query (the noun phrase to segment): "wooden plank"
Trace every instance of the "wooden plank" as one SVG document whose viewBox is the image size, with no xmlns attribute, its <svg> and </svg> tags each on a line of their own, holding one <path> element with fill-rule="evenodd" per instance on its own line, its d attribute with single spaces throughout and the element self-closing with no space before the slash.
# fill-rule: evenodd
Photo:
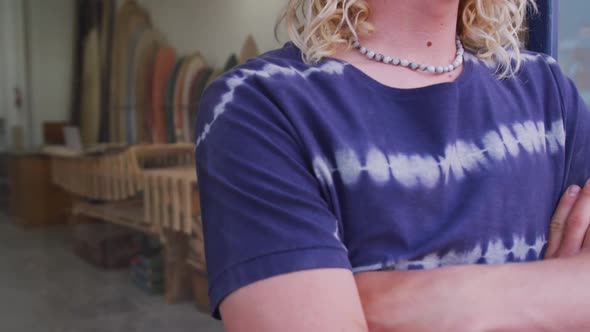
<svg viewBox="0 0 590 332">
<path fill-rule="evenodd" d="M 115 200 L 116 190 L 114 176 L 114 170 L 115 166 L 114 161 L 112 156 L 107 156 L 109 157 L 105 157 L 104 162 L 103 175 L 105 179 L 106 187 L 106 194 L 105 196 L 107 200 Z"/>
<path fill-rule="evenodd" d="M 164 229 L 163 233 L 166 239 L 165 254 L 165 284 L 166 288 L 165 301 L 170 304 L 192 299 L 192 270 L 186 262 L 188 255 L 188 239 L 184 234 Z"/>
<path fill-rule="evenodd" d="M 101 183 L 99 177 L 99 173 L 100 165 L 98 161 L 94 163 L 92 163 L 92 174 L 93 190 L 93 194 L 92 198 L 95 199 L 100 199 L 101 197 L 100 185 Z"/>
<path fill-rule="evenodd" d="M 57 147 L 44 149 L 54 159 L 56 166 L 53 175 L 53 181 L 69 191 L 86 198 L 106 200 L 110 201 L 126 199 L 137 195 L 143 190 L 144 180 L 141 175 L 146 172 L 151 172 L 153 167 L 163 171 L 167 169 L 176 169 L 180 172 L 194 173 L 194 165 L 192 144 L 175 144 L 171 145 L 147 145 L 124 148 L 117 146 L 105 146 L 95 151 L 91 150 L 81 153 L 73 154 Z"/>
<path fill-rule="evenodd" d="M 124 181 L 126 182 L 127 188 L 126 194 L 127 194 L 126 198 L 133 196 L 138 192 L 135 185 L 135 176 L 138 170 L 134 168 L 135 161 L 134 154 L 131 148 L 124 156 Z"/>
<path fill-rule="evenodd" d="M 150 209 L 153 205 L 152 198 L 152 187 L 149 183 L 150 179 L 149 175 L 145 174 L 144 176 L 143 174 L 143 182 L 145 183 L 143 193 L 144 218 L 147 224 L 148 223 L 153 223 L 153 220 L 151 216 Z"/>
<path fill-rule="evenodd" d="M 179 181 L 177 177 L 171 177 L 169 181 L 170 181 L 171 186 L 170 188 L 172 192 L 171 199 L 172 201 L 170 205 L 170 209 L 173 219 L 173 229 L 176 231 L 181 231 L 182 227 L 181 228 L 180 209 L 180 199 L 181 201 Z"/>
<path fill-rule="evenodd" d="M 202 239 L 203 238 L 202 227 L 202 219 L 200 215 L 197 218 L 198 221 L 193 223 L 193 237 Z"/>
<path fill-rule="evenodd" d="M 170 228 L 171 226 L 169 209 L 170 205 L 170 187 L 169 183 L 168 178 L 161 176 L 157 176 L 160 185 L 161 191 L 161 207 L 163 214 L 162 223 L 165 228 Z"/>
<path fill-rule="evenodd" d="M 196 306 L 198 310 L 204 314 L 208 315 L 210 312 L 210 306 L 208 294 L 208 280 L 206 274 L 199 271 L 196 268 L 192 275 L 193 283 L 193 297 Z"/>
<path fill-rule="evenodd" d="M 183 193 L 183 207 L 182 211 L 183 223 L 183 231 L 188 235 L 192 235 L 192 221 L 193 223 L 192 213 L 191 198 L 192 194 L 190 181 L 184 179 L 182 183 Z"/>
<path fill-rule="evenodd" d="M 101 158 L 99 161 L 97 169 L 97 178 L 99 182 L 99 197 L 100 199 L 104 199 L 106 200 L 108 196 L 108 182 L 105 176 L 105 159 Z"/>
<path fill-rule="evenodd" d="M 143 202 L 140 200 L 132 200 L 123 202 L 111 203 L 94 204 L 82 201 L 76 203 L 73 210 L 73 214 L 78 215 L 82 215 L 95 218 L 134 229 L 145 233 L 154 234 L 156 233 L 155 229 L 145 222 L 143 215 Z"/>
<path fill-rule="evenodd" d="M 153 213 L 154 223 L 156 223 L 162 227 L 163 225 L 163 216 L 161 212 L 161 207 L 162 203 L 160 183 L 158 177 L 155 175 L 150 176 L 153 192 Z"/>
<path fill-rule="evenodd" d="M 117 185 L 120 191 L 119 190 L 119 195 L 117 199 L 125 199 L 128 197 L 127 193 L 127 189 L 124 176 L 125 172 L 125 159 L 123 155 L 119 155 L 116 157 L 117 163 Z"/>
<path fill-rule="evenodd" d="M 196 260 L 191 259 L 187 259 L 187 264 L 192 267 L 199 271 L 206 271 L 206 267 L 204 263 Z"/>
</svg>

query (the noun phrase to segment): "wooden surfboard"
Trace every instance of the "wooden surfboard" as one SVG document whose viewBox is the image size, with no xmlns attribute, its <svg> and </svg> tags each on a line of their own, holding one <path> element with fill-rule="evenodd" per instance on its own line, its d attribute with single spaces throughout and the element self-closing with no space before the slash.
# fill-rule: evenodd
<svg viewBox="0 0 590 332">
<path fill-rule="evenodd" d="M 174 94 L 176 81 L 181 68 L 185 58 L 181 56 L 177 61 L 171 71 L 166 84 L 165 90 L 164 105 L 165 105 L 164 110 L 166 140 L 165 143 L 175 143 L 176 141 L 175 128 L 174 111 L 173 107 L 174 103 Z"/>
<path fill-rule="evenodd" d="M 248 35 L 245 42 L 242 47 L 239 57 L 239 63 L 241 64 L 245 63 L 248 59 L 255 57 L 259 55 L 259 52 L 257 44 L 252 35 Z"/>
<path fill-rule="evenodd" d="M 120 137 L 124 137 L 126 144 L 132 144 L 136 143 L 136 135 L 135 106 L 135 99 L 134 83 L 136 63 L 137 58 L 136 54 L 139 43 L 143 35 L 149 32 L 151 29 L 145 26 L 138 26 L 134 32 L 130 40 L 127 64 L 127 72 L 124 95 L 125 98 L 124 107 L 120 115 Z"/>
<path fill-rule="evenodd" d="M 135 0 L 126 0 L 117 13 L 115 21 L 113 40 L 111 75 L 109 121 L 109 138 L 111 142 L 121 142 L 125 140 L 125 137 L 121 137 L 121 126 L 124 118 L 121 114 L 124 107 L 126 92 L 125 94 L 127 80 L 129 44 L 134 32 L 140 27 L 152 26 L 149 16 L 145 10 L 139 6 Z"/>
<path fill-rule="evenodd" d="M 82 143 L 86 146 L 94 145 L 98 143 L 99 139 L 100 120 L 101 110 L 101 73 L 100 50 L 100 43 L 98 29 L 94 27 L 88 34 L 84 43 L 84 56 L 82 74 L 82 86 L 80 128 L 82 139 Z"/>
<path fill-rule="evenodd" d="M 181 106 L 181 101 L 182 85 L 190 59 L 190 55 L 184 58 L 184 59 L 178 70 L 178 73 L 175 80 L 174 85 L 172 100 L 171 111 L 173 115 L 174 138 L 174 142 L 183 142 L 183 134 L 182 132 L 183 122 Z"/>
<path fill-rule="evenodd" d="M 181 121 L 176 121 L 177 137 L 177 142 L 190 142 L 191 138 L 190 133 L 191 119 L 189 111 L 190 93 L 191 84 L 193 79 L 199 70 L 205 67 L 205 61 L 201 55 L 197 53 L 189 57 L 185 60 L 184 71 L 181 81 L 177 83 L 180 88 L 175 89 L 178 95 L 177 102 L 175 106 L 176 115 L 175 119 L 180 120 Z"/>
<path fill-rule="evenodd" d="M 239 64 L 239 60 L 235 54 L 232 54 L 227 60 L 224 66 L 223 70 L 224 72 L 229 70 L 238 65 Z"/>
<path fill-rule="evenodd" d="M 74 37 L 72 67 L 72 79 L 71 83 L 74 90 L 82 90 L 84 82 L 85 60 L 86 45 L 88 40 L 89 35 L 93 29 L 100 31 L 100 23 L 102 19 L 102 4 L 100 0 L 86 0 L 80 1 L 72 2 L 72 6 L 75 12 L 75 25 L 76 27 Z M 83 108 L 82 93 L 75 93 L 71 95 L 71 105 L 69 117 L 69 121 L 70 125 L 81 128 L 82 122 L 82 110 Z"/>
<path fill-rule="evenodd" d="M 210 67 L 204 67 L 196 74 L 191 83 L 190 88 L 189 117 L 190 115 L 190 138 L 193 142 L 196 139 L 194 130 L 195 130 L 197 116 L 199 108 L 201 97 L 209 78 L 213 74 L 213 69 Z"/>
<path fill-rule="evenodd" d="M 177 60 L 177 56 L 175 50 L 172 48 L 167 46 L 159 49 L 156 56 L 154 68 L 152 91 L 152 138 L 153 136 L 152 142 L 157 143 L 166 143 L 165 115 L 165 93 L 168 79 Z"/>
<path fill-rule="evenodd" d="M 137 60 L 135 61 L 134 80 L 134 110 L 136 125 L 136 142 L 141 144 L 146 143 L 152 143 L 152 100 L 152 90 L 155 62 L 158 51 L 165 43 L 162 36 L 154 30 L 150 30 L 149 32 L 143 35 L 136 52 Z"/>
<path fill-rule="evenodd" d="M 103 143 L 109 141 L 109 121 L 110 93 L 112 57 L 113 35 L 116 1 L 114 0 L 102 0 L 102 11 L 103 9 L 101 28 L 99 35 L 101 40 L 101 51 L 100 55 L 101 63 L 101 107 L 99 137 L 99 142 Z"/>
</svg>

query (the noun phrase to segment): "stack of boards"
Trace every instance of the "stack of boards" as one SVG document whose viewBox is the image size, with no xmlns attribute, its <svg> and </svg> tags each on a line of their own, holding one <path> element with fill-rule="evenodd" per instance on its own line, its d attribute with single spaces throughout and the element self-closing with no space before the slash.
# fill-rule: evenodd
<svg viewBox="0 0 590 332">
<path fill-rule="evenodd" d="M 151 256 L 145 255 L 138 255 L 131 260 L 131 268 L 132 280 L 137 287 L 151 294 L 163 294 L 165 289 L 164 276 L 164 267 L 163 258 L 160 254 Z"/>
<path fill-rule="evenodd" d="M 259 54 L 254 39 L 249 35 L 239 56 L 231 55 L 223 68 L 215 69 L 210 67 L 199 52 L 187 55 L 180 55 L 153 26 L 148 13 L 133 0 L 127 0 L 120 7 L 114 20 L 112 58 L 109 85 L 109 106 L 104 108 L 99 107 L 100 83 L 97 66 L 100 62 L 97 46 L 99 39 L 96 34 L 90 34 L 85 42 L 85 51 L 84 71 L 86 75 L 83 83 L 81 136 L 85 145 L 93 145 L 99 142 L 100 130 L 106 130 L 108 134 L 108 142 L 132 144 L 192 142 L 194 137 L 194 127 L 201 95 L 207 84 L 223 72 Z"/>
</svg>

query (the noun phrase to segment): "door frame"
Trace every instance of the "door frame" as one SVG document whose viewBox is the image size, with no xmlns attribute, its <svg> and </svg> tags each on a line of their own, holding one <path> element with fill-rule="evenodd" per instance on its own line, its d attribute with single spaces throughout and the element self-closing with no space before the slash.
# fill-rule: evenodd
<svg viewBox="0 0 590 332">
<path fill-rule="evenodd" d="M 558 21 L 559 17 L 558 8 L 558 0 L 537 0 L 538 12 L 536 13 L 529 11 L 528 19 L 529 29 L 529 39 L 527 45 L 527 49 L 533 51 L 547 54 L 557 59 L 558 55 Z"/>
</svg>

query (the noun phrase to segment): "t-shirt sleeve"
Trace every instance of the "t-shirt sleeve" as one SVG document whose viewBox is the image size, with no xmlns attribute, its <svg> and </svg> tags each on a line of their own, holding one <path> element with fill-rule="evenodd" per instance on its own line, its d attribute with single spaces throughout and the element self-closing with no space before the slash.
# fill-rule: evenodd
<svg viewBox="0 0 590 332">
<path fill-rule="evenodd" d="M 340 268 L 351 269 L 346 248 L 339 239 L 337 219 L 330 209 L 303 148 L 296 130 L 273 98 L 267 96 L 264 89 L 251 85 L 246 79 L 235 77 L 215 81 L 204 94 L 196 127 L 196 146 L 195 151 L 202 212 L 210 302 L 214 317 L 219 318 L 218 306 L 223 299 L 233 291 L 256 281 L 279 275 L 302 270 L 324 268 Z"/>
<path fill-rule="evenodd" d="M 577 184 L 581 186 L 590 178 L 590 111 L 587 105 L 579 93 L 573 81 L 562 73 L 558 65 L 555 63 L 550 66 L 560 87 L 561 98 L 563 107 L 562 112 L 563 112 L 565 132 L 565 187 L 573 184 Z"/>
</svg>

